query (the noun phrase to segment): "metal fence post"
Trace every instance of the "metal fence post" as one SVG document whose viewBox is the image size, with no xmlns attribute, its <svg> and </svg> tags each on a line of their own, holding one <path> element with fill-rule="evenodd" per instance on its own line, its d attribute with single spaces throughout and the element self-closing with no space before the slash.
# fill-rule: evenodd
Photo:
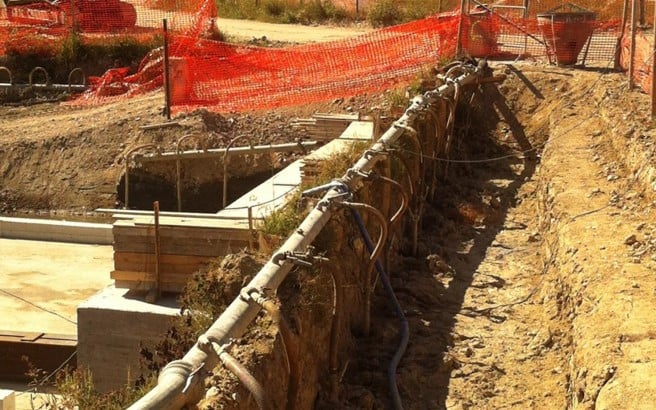
<svg viewBox="0 0 656 410">
<path fill-rule="evenodd" d="M 634 80 L 635 62 L 636 34 L 637 0 L 632 0 L 631 25 L 631 36 L 629 62 L 629 90 L 633 89 L 634 85 Z"/>
<path fill-rule="evenodd" d="M 651 57 L 651 93 L 650 91 L 651 99 L 651 108 L 652 118 L 656 116 L 656 60 L 656 1 L 654 5 L 653 30 L 652 52 Z"/>
</svg>

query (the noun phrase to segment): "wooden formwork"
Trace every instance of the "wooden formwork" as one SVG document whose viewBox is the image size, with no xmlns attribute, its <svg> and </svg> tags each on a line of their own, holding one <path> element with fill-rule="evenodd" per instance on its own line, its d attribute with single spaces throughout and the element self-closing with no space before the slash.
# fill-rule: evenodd
<svg viewBox="0 0 656 410">
<path fill-rule="evenodd" d="M 211 259 L 247 247 L 252 233 L 244 221 L 208 219 L 190 219 L 171 217 L 162 217 L 159 222 L 160 252 L 159 268 L 160 274 L 159 286 L 161 291 L 181 292 L 192 273 L 206 266 Z M 115 280 L 116 287 L 143 290 L 149 290 L 156 282 L 156 247 L 154 217 L 138 217 L 133 219 L 116 221 L 113 226 L 114 244 L 114 268 L 110 277 Z"/>
<path fill-rule="evenodd" d="M 211 218 L 193 216 L 160 216 L 156 225 L 154 215 L 123 216 L 113 224 L 114 250 L 114 269 L 111 274 L 117 288 L 149 291 L 155 289 L 168 292 L 181 292 L 192 274 L 208 265 L 211 260 L 239 250 L 255 246 L 257 223 L 285 205 L 294 191 L 305 181 L 311 180 L 315 176 L 317 163 L 333 155 L 348 149 L 357 141 L 371 141 L 374 126 L 372 122 L 352 122 L 355 118 L 336 118 L 339 123 L 349 121 L 340 132 L 340 137 L 326 144 L 303 159 L 296 161 L 219 212 Z M 159 251 L 157 251 L 157 239 L 159 235 Z"/>
</svg>

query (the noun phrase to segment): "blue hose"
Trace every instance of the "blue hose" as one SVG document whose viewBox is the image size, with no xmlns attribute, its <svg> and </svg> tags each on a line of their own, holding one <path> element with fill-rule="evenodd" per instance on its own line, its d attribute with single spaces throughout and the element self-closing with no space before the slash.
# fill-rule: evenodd
<svg viewBox="0 0 656 410">
<path fill-rule="evenodd" d="M 378 258 L 375 262 L 376 269 L 379 273 L 383 286 L 389 298 L 393 304 L 401 326 L 401 339 L 387 371 L 389 386 L 395 409 L 402 410 L 403 407 L 396 380 L 396 373 L 398 365 L 406 350 L 409 339 L 409 325 L 404 313 L 391 285 L 389 278 L 381 262 Z M 366 246 L 370 254 L 374 252 L 374 246 L 366 227 L 360 215 L 357 210 L 351 208 L 351 213 L 357 224 Z"/>
</svg>

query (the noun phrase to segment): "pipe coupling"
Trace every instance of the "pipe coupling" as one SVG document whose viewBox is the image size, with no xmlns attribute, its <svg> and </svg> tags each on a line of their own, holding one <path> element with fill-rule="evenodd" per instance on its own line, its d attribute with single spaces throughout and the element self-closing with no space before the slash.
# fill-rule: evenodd
<svg viewBox="0 0 656 410">
<path fill-rule="evenodd" d="M 190 363 L 184 360 L 175 360 L 166 365 L 162 370 L 158 378 L 158 384 L 163 384 L 166 379 L 173 378 L 179 378 L 186 381 L 193 372 L 195 367 Z"/>
</svg>

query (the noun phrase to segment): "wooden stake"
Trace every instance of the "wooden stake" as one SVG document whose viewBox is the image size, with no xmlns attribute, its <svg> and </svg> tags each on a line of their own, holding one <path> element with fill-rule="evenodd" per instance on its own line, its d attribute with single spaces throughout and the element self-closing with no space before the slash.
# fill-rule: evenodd
<svg viewBox="0 0 656 410">
<path fill-rule="evenodd" d="M 146 296 L 146 302 L 151 303 L 156 303 L 161 296 L 161 286 L 160 263 L 161 259 L 160 250 L 160 242 L 159 219 L 159 202 L 155 201 L 153 204 L 154 216 L 155 240 L 155 268 L 154 287 L 150 290 Z"/>
<path fill-rule="evenodd" d="M 633 89 L 634 85 L 634 75 L 635 65 L 634 61 L 635 57 L 636 39 L 636 28 L 637 6 L 637 0 L 632 0 L 631 25 L 631 36 L 630 49 L 629 72 L 629 90 Z"/>
<path fill-rule="evenodd" d="M 164 78 L 165 100 L 165 113 L 167 120 L 171 120 L 171 105 L 170 78 L 169 74 L 170 70 L 169 53 L 168 34 L 167 19 L 163 19 L 164 45 Z"/>
<path fill-rule="evenodd" d="M 463 21 L 465 17 L 466 11 L 466 4 L 468 4 L 468 0 L 461 0 L 460 20 L 459 21 L 457 37 L 456 54 L 456 58 L 460 57 L 462 52 L 462 45 L 463 25 Z"/>
<path fill-rule="evenodd" d="M 248 206 L 248 218 L 249 236 L 248 240 L 249 246 L 249 251 L 253 251 L 254 250 L 253 241 L 254 237 L 253 226 L 253 219 L 252 206 Z"/>
<path fill-rule="evenodd" d="M 626 31 L 626 27 L 628 15 L 628 4 L 629 0 L 624 0 L 623 5 L 621 24 L 621 29 L 620 34 L 618 38 L 618 43 L 616 49 L 614 67 L 615 70 L 618 70 L 620 67 L 620 61 L 622 49 L 622 40 L 624 37 Z"/>
</svg>

